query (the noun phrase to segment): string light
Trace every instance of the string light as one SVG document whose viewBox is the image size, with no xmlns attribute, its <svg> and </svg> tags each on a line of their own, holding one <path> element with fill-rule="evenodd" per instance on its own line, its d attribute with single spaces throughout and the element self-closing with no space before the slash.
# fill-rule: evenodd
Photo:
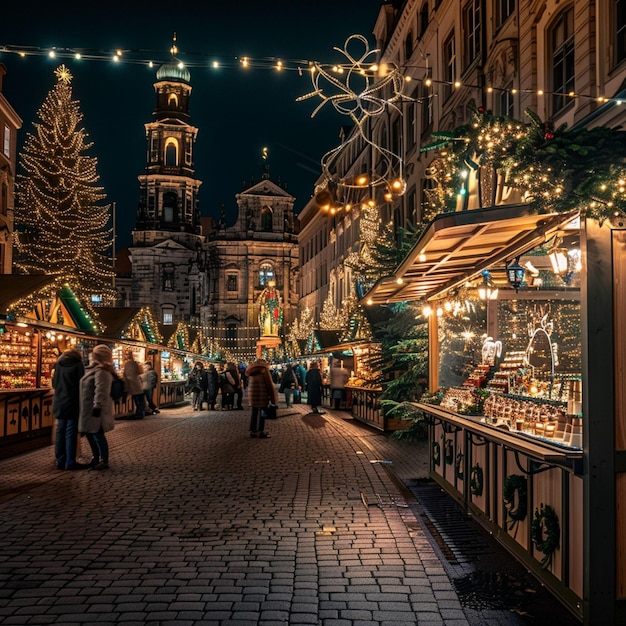
<svg viewBox="0 0 626 626">
<path fill-rule="evenodd" d="M 110 61 L 116 57 L 115 63 L 138 64 L 152 68 L 155 64 L 154 59 L 145 58 L 146 52 L 155 57 L 162 54 L 162 50 L 130 49 L 117 49 L 111 52 L 103 49 L 64 47 L 47 48 L 33 45 L 0 44 L 0 53 L 15 54 L 22 58 L 42 56 L 53 58 L 81 60 Z M 434 84 L 457 88 L 464 87 L 470 89 L 485 90 L 489 93 L 501 93 L 535 95 L 539 96 L 554 95 L 579 99 L 587 99 L 603 103 L 623 104 L 623 100 L 604 96 L 577 93 L 573 91 L 566 94 L 548 91 L 540 88 L 535 90 L 531 89 L 502 88 L 491 85 L 463 84 L 459 81 L 434 80 L 429 74 L 431 68 L 419 65 L 405 65 L 397 69 L 401 76 L 401 82 L 407 82 L 415 78 L 410 74 L 424 70 L 426 76 L 422 79 L 424 85 L 429 87 Z M 303 59 L 279 59 L 275 57 L 260 57 L 254 59 L 247 57 L 233 57 L 231 61 L 220 61 L 220 67 L 225 68 L 239 67 L 261 69 L 271 69 L 279 71 L 297 71 L 301 76 L 303 68 L 313 73 L 317 72 L 315 67 L 336 68 L 337 73 L 351 72 L 351 64 L 333 64 Z M 187 58 L 185 66 L 189 68 L 200 68 L 210 66 L 210 54 L 196 51 L 185 51 L 179 53 Z M 375 64 L 358 68 L 358 74 L 372 76 L 381 69 Z M 170 54 L 175 55 L 179 54 L 177 46 L 173 45 L 170 50 Z M 170 59 L 165 59 L 157 63 L 165 63 Z"/>
</svg>

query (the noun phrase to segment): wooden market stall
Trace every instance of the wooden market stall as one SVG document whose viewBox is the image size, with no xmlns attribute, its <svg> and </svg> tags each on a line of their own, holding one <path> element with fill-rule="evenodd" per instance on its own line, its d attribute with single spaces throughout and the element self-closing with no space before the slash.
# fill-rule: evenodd
<svg viewBox="0 0 626 626">
<path fill-rule="evenodd" d="M 624 222 L 580 220 L 573 214 L 533 214 L 528 205 L 510 205 L 440 215 L 434 219 L 393 275 L 379 280 L 364 298 L 371 304 L 421 300 L 429 317 L 430 399 L 414 404 L 429 420 L 431 448 L 430 475 L 524 564 L 585 624 L 626 624 L 626 416 L 624 384 L 626 367 L 626 323 L 618 313 L 626 303 L 626 239 Z"/>
<path fill-rule="evenodd" d="M 57 277 L 38 275 L 32 276 L 0 275 L 0 458 L 50 443 L 53 428 L 51 374 L 58 355 L 69 346 L 87 351 L 97 343 L 95 336 L 100 328 L 94 317 L 76 298 L 70 287 Z"/>
</svg>

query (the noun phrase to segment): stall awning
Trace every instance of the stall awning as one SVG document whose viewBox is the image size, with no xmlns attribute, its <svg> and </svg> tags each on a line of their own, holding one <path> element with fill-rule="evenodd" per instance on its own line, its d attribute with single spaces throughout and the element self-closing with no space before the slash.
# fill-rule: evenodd
<svg viewBox="0 0 626 626">
<path fill-rule="evenodd" d="M 577 213 L 557 214 L 533 214 L 531 204 L 509 205 L 439 215 L 430 225 L 392 275 L 379 279 L 365 295 L 362 301 L 371 304 L 385 304 L 394 302 L 426 300 L 462 285 L 486 270 L 505 263 L 550 239 L 562 228 L 576 218 Z"/>
</svg>

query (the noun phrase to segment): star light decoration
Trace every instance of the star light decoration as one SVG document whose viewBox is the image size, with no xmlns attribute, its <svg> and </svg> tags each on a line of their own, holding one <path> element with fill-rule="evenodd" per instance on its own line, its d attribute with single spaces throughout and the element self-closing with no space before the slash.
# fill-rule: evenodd
<svg viewBox="0 0 626 626">
<path fill-rule="evenodd" d="M 73 77 L 71 73 L 67 67 L 63 64 L 57 68 L 54 73 L 57 77 L 58 82 L 62 82 L 69 85 Z"/>
<path fill-rule="evenodd" d="M 345 56 L 348 62 L 330 66 L 312 62 L 310 68 L 314 91 L 296 99 L 301 101 L 317 96 L 322 100 L 311 115 L 312 119 L 327 104 L 332 105 L 337 112 L 348 117 L 354 122 L 355 130 L 343 143 L 326 153 L 320 160 L 325 182 L 316 189 L 316 200 L 324 210 L 334 213 L 339 209 L 350 210 L 351 206 L 348 202 L 342 204 L 341 199 L 349 198 L 351 190 L 366 190 L 371 194 L 364 203 L 374 207 L 375 199 L 371 196 L 375 188 L 383 188 L 385 201 L 389 201 L 405 192 L 406 182 L 403 177 L 403 162 L 401 157 L 371 138 L 372 119 L 387 113 L 392 109 L 402 114 L 397 104 L 407 98 L 401 94 L 405 80 L 399 69 L 391 64 L 377 65 L 373 59 L 380 50 L 370 49 L 367 39 L 360 35 L 352 35 L 345 41 L 343 49 L 336 47 L 332 48 Z M 354 144 L 371 146 L 372 159 L 371 172 L 349 177 L 338 178 L 332 171 L 340 155 Z M 362 45 L 361 55 L 353 55 L 349 49 Z M 328 84 L 332 89 L 332 93 L 324 91 Z M 392 95 L 388 98 L 383 97 L 390 89 Z"/>
</svg>

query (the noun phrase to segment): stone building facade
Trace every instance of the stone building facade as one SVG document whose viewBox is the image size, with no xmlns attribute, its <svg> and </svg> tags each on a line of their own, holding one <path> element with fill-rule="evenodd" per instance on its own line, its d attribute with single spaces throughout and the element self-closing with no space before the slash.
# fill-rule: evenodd
<svg viewBox="0 0 626 626">
<path fill-rule="evenodd" d="M 269 178 L 268 166 L 260 182 L 251 185 L 236 196 L 238 215 L 235 225 L 227 227 L 222 216 L 217 223 L 200 216 L 198 194 L 201 183 L 195 176 L 194 147 L 199 129 L 191 124 L 189 105 L 191 90 L 190 73 L 174 59 L 158 68 L 155 82 L 156 106 L 152 121 L 145 125 L 147 145 L 145 171 L 139 176 L 140 198 L 129 254 L 132 269 L 129 285 L 121 276 L 117 288 L 125 287 L 127 303 L 133 306 L 149 306 L 161 324 L 172 325 L 184 321 L 224 347 L 232 358 L 246 362 L 255 356 L 260 335 L 259 314 L 259 298 L 270 281 L 280 294 L 282 328 L 292 321 L 297 304 L 298 241 L 293 210 L 295 198 Z"/>
<path fill-rule="evenodd" d="M 5 66 L 0 63 L 0 274 L 10 274 L 12 270 L 12 239 L 14 219 L 13 215 L 16 165 L 16 140 L 17 130 L 22 126 L 22 121 L 2 93 L 2 79 L 6 72 Z"/>
</svg>

